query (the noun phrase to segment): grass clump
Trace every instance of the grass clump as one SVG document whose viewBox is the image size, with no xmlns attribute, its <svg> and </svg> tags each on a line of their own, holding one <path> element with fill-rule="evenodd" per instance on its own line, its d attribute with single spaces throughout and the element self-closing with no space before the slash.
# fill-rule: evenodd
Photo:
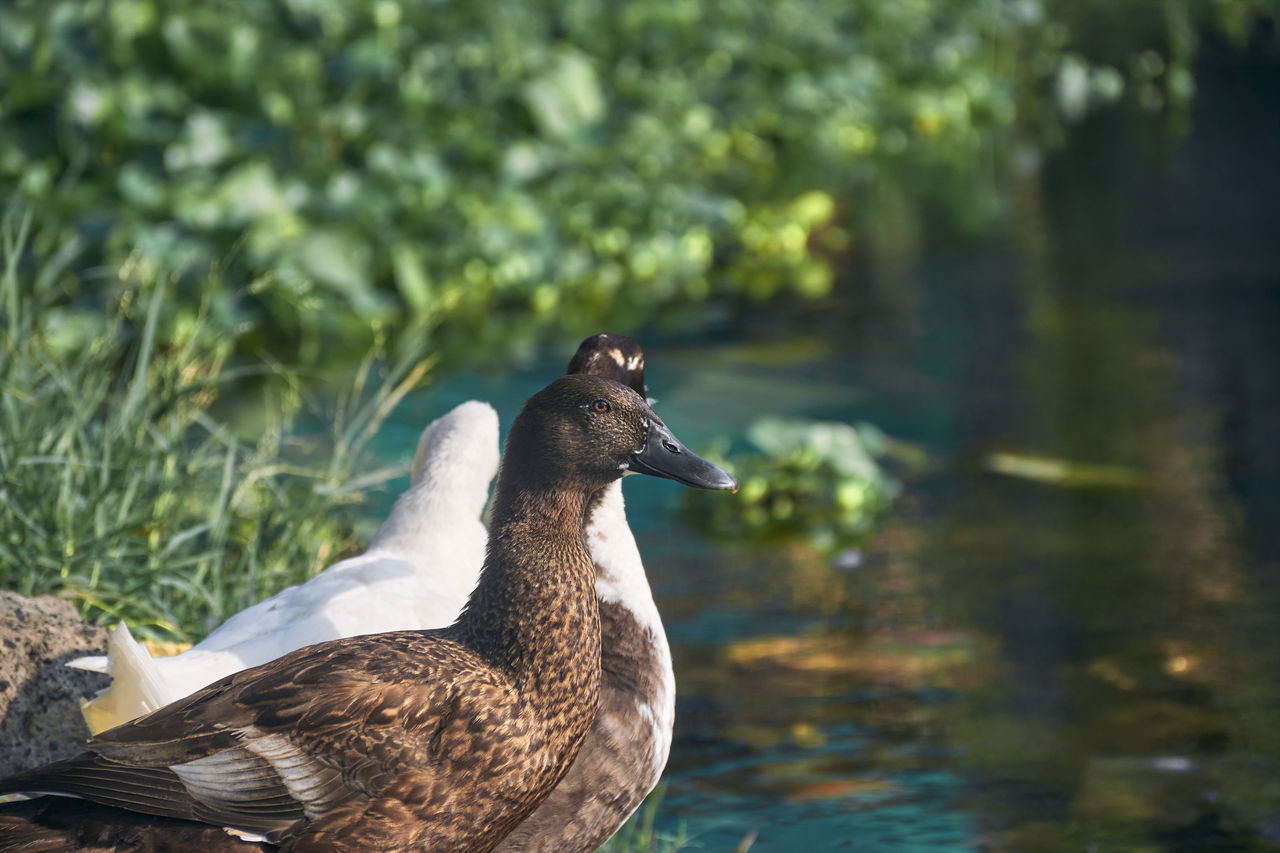
<svg viewBox="0 0 1280 853">
<path fill-rule="evenodd" d="M 656 817 L 666 790 L 665 786 L 659 786 L 621 828 L 600 849 L 600 853 L 676 853 L 691 846 L 682 823 L 674 834 L 659 833 L 655 828 Z"/>
<path fill-rule="evenodd" d="M 363 445 L 395 403 L 426 371 L 427 364 L 404 364 L 366 401 L 372 358 L 364 364 L 338 418 L 332 443 L 338 448 L 320 464 L 308 464 L 291 442 L 289 426 L 306 399 L 298 378 L 278 368 L 262 368 L 274 381 L 254 383 L 271 397 L 253 438 L 241 438 L 213 415 L 219 397 L 243 389 L 246 371 L 228 365 L 235 337 L 212 327 L 205 309 L 194 314 L 170 311 L 177 283 L 141 262 L 129 264 L 103 285 L 108 311 L 79 314 L 59 307 L 59 255 L 36 259 L 28 248 L 31 219 L 10 211 L 3 225 L 3 270 L 0 274 L 0 586 L 27 595 L 54 594 L 78 601 L 83 616 L 103 620 L 125 620 L 143 635 L 159 639 L 195 640 L 233 613 L 313 574 L 352 548 L 352 513 L 344 509 L 359 499 L 358 488 L 389 473 L 356 482 L 351 476 Z"/>
</svg>

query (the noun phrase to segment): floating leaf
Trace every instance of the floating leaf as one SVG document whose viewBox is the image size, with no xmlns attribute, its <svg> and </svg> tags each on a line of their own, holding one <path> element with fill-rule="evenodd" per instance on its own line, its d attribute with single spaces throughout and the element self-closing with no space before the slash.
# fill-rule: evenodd
<svg viewBox="0 0 1280 853">
<path fill-rule="evenodd" d="M 1052 457 L 1010 452 L 994 452 L 985 457 L 984 464 L 991 471 L 1013 477 L 1064 487 L 1144 488 L 1149 485 L 1149 478 L 1142 472 L 1128 467 L 1076 462 Z"/>
</svg>

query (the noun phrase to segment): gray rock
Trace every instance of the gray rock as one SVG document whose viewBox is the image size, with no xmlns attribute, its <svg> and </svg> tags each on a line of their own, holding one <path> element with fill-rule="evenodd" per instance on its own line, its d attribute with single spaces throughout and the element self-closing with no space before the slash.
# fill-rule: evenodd
<svg viewBox="0 0 1280 853">
<path fill-rule="evenodd" d="M 89 697 L 109 684 L 108 676 L 67 668 L 64 662 L 86 654 L 101 654 L 107 644 L 108 630 L 80 618 L 71 602 L 51 597 L 26 598 L 15 593 L 0 591 L 0 777 L 81 752 L 89 734 L 80 712 L 80 698 Z"/>
</svg>

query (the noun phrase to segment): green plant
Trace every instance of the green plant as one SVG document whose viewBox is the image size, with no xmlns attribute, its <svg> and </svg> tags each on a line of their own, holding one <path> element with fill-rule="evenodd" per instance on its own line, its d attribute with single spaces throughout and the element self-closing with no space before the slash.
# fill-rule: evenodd
<svg viewBox="0 0 1280 853">
<path fill-rule="evenodd" d="M 663 834 L 654 830 L 657 813 L 666 792 L 665 786 L 660 785 L 622 827 L 600 849 L 601 853 L 675 853 L 691 846 L 682 823 L 674 834 Z"/>
<path fill-rule="evenodd" d="M 73 244 L 75 271 L 118 265 L 135 252 L 186 277 L 170 298 L 189 306 L 209 300 L 211 319 L 235 326 L 240 345 L 315 361 L 361 353 L 381 328 L 427 332 L 442 360 L 525 349 L 550 332 L 627 328 L 711 298 L 765 298 L 784 289 L 819 296 L 833 285 L 830 256 L 869 239 L 921 196 L 941 200 L 957 219 L 975 228 L 999 214 L 1011 165 L 1055 135 L 1059 118 L 1132 90 L 1145 103 L 1186 101 L 1195 37 L 1212 18 L 1240 36 L 1262 0 L 1170 0 L 1164 3 L 1055 0 L 804 0 L 799 3 L 581 0 L 452 4 L 391 0 L 362 4 L 330 0 L 15 0 L 0 7 L 0 184 L 38 209 L 42 258 Z M 114 303 L 88 285 L 67 287 L 62 304 L 101 310 Z"/>
<path fill-rule="evenodd" d="M 900 486 L 878 463 L 890 442 L 879 430 L 865 423 L 855 427 L 846 423 L 787 420 L 769 417 L 758 420 L 749 427 L 746 436 L 757 452 L 726 457 L 723 449 L 709 453 L 736 476 L 742 486 L 736 500 L 711 502 L 691 492 L 686 498 L 694 511 L 695 521 L 717 537 L 735 541 L 765 541 L 800 536 L 825 554 L 863 545 L 879 515 L 888 509 Z"/>
<path fill-rule="evenodd" d="M 360 498 L 358 489 L 391 476 L 386 471 L 354 479 L 361 448 L 396 401 L 426 373 L 429 363 L 402 363 L 370 393 L 366 390 L 374 359 L 367 359 L 339 410 L 331 452 L 311 463 L 290 447 L 289 425 L 306 396 L 297 377 L 275 367 L 263 393 L 272 395 L 255 438 L 244 440 L 211 414 L 220 395 L 247 388 L 242 371 L 228 369 L 226 358 L 236 343 L 210 326 L 204 309 L 193 315 L 166 313 L 174 284 L 142 261 L 123 268 L 113 285 L 111 311 L 80 313 L 58 306 L 58 255 L 28 279 L 17 272 L 35 217 L 11 209 L 2 227 L 4 272 L 0 280 L 0 586 L 27 594 L 55 593 L 78 600 L 85 616 L 127 620 L 144 634 L 163 639 L 196 639 L 236 611 L 310 575 L 353 547 L 349 506 Z"/>
</svg>

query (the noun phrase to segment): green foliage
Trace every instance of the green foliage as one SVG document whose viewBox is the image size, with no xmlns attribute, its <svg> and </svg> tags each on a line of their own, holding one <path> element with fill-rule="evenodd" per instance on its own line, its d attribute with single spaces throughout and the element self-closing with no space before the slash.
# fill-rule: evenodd
<svg viewBox="0 0 1280 853">
<path fill-rule="evenodd" d="M 315 566 L 324 541 L 346 542 L 326 510 L 346 498 L 336 490 L 397 389 L 426 368 L 402 356 L 377 401 L 361 403 L 373 363 L 362 366 L 332 460 L 308 469 L 281 462 L 287 419 L 303 400 L 303 386 L 279 370 L 273 387 L 291 400 L 252 442 L 239 441 L 208 412 L 240 356 L 266 351 L 307 363 L 346 360 L 382 339 L 411 354 L 428 339 L 437 364 L 526 347 L 550 331 L 632 327 L 717 296 L 766 298 L 784 288 L 818 296 L 833 286 L 827 258 L 869 238 L 921 186 L 947 199 L 960 219 L 980 223 L 998 210 L 1011 150 L 1047 139 L 1060 117 L 1129 92 L 1149 107 L 1190 97 L 1190 60 L 1206 20 L 1240 37 L 1262 0 L 1019 0 L 812 0 L 776 5 L 747 0 L 436 4 L 415 0 L 355 4 L 328 0 L 13 0 L 0 8 L 0 188 L 31 210 L 22 239 L 10 228 L 4 273 L 2 576 L 25 591 L 64 589 L 105 610 L 192 632 Z M 848 514 L 877 502 L 831 463 L 795 449 L 762 466 L 730 531 L 792 527 L 806 501 L 828 508 L 812 534 L 825 541 L 859 529 Z M 131 565 L 128 585 L 110 588 L 101 567 Z M 142 588 L 157 589 L 158 604 L 139 604 Z M 180 584 L 198 604 L 177 605 Z M 248 588 L 226 582 L 244 571 Z"/>
<path fill-rule="evenodd" d="M 1018 117 L 1043 113 L 1041 94 L 1055 88 L 1065 105 L 1119 94 L 1129 76 L 1174 98 L 1188 96 L 1189 32 L 1211 12 L 1239 25 L 1252 0 L 1172 0 L 1166 3 L 1047 0 L 807 0 L 784 4 L 746 0 L 474 2 L 291 0 L 16 0 L 0 6 L 0 183 L 37 207 L 46 241 L 35 254 L 76 244 L 77 269 L 117 264 L 136 251 L 168 270 L 198 271 L 174 297 L 198 305 L 205 270 L 231 262 L 227 280 L 253 283 L 222 298 L 213 318 L 260 330 L 240 343 L 321 358 L 387 324 L 430 332 L 437 352 L 509 351 L 552 327 L 581 333 L 612 324 L 633 327 L 657 311 L 723 294 L 765 297 L 783 287 L 818 296 L 833 285 L 825 256 L 847 246 L 904 185 L 944 194 L 962 218 L 981 221 L 999 207 L 993 183 L 1007 166 Z M 1075 40 L 1075 31 L 1094 32 L 1084 7 L 1115 25 L 1097 62 Z M 111 303 L 86 286 L 65 298 L 99 309 Z"/>
<path fill-rule="evenodd" d="M 1185 0 L 1171 3 L 1148 0 L 1056 0 L 1047 5 L 1057 26 L 1046 34 L 1050 44 L 1062 44 L 1063 52 L 1054 77 L 1054 91 L 1060 110 L 1070 118 L 1077 118 L 1093 103 L 1110 101 L 1127 91 L 1142 108 L 1154 110 L 1185 104 L 1194 93 L 1193 64 L 1201 38 L 1214 30 L 1238 42 L 1246 41 L 1254 19 L 1280 16 L 1280 5 L 1273 0 Z"/>
<path fill-rule="evenodd" d="M 351 521 L 343 506 L 357 499 L 351 474 L 362 446 L 397 399 L 423 374 L 426 365 L 406 365 L 370 396 L 358 385 L 343 408 L 335 432 L 336 451 L 321 465 L 300 465 L 287 450 L 289 413 L 298 411 L 300 399 L 286 374 L 283 397 L 264 407 L 269 414 L 254 441 L 243 441 L 211 415 L 211 408 L 237 375 L 224 366 L 234 342 L 212 328 L 203 312 L 184 320 L 166 311 L 173 285 L 142 263 L 126 268 L 111 288 L 109 313 L 86 313 L 57 308 L 56 273 L 47 269 L 26 284 L 14 270 L 33 220 L 10 215 L 3 230 L 5 268 L 0 290 L 0 586 L 29 595 L 55 593 L 78 600 L 85 616 L 123 618 L 153 637 L 194 639 L 244 607 L 309 576 L 351 547 Z M 368 362 L 357 380 L 368 378 Z"/>
<path fill-rule="evenodd" d="M 878 516 L 887 510 L 900 488 L 876 460 L 885 454 L 888 438 L 867 423 L 855 427 L 844 423 L 785 420 L 769 417 L 754 422 L 746 434 L 758 453 L 734 455 L 731 461 L 712 453 L 740 481 L 740 492 L 735 500 L 709 501 L 703 494 L 691 491 L 685 496 L 695 513 L 695 520 L 720 538 L 742 542 L 767 541 L 801 536 L 816 548 L 827 553 L 864 545 Z"/>
</svg>

